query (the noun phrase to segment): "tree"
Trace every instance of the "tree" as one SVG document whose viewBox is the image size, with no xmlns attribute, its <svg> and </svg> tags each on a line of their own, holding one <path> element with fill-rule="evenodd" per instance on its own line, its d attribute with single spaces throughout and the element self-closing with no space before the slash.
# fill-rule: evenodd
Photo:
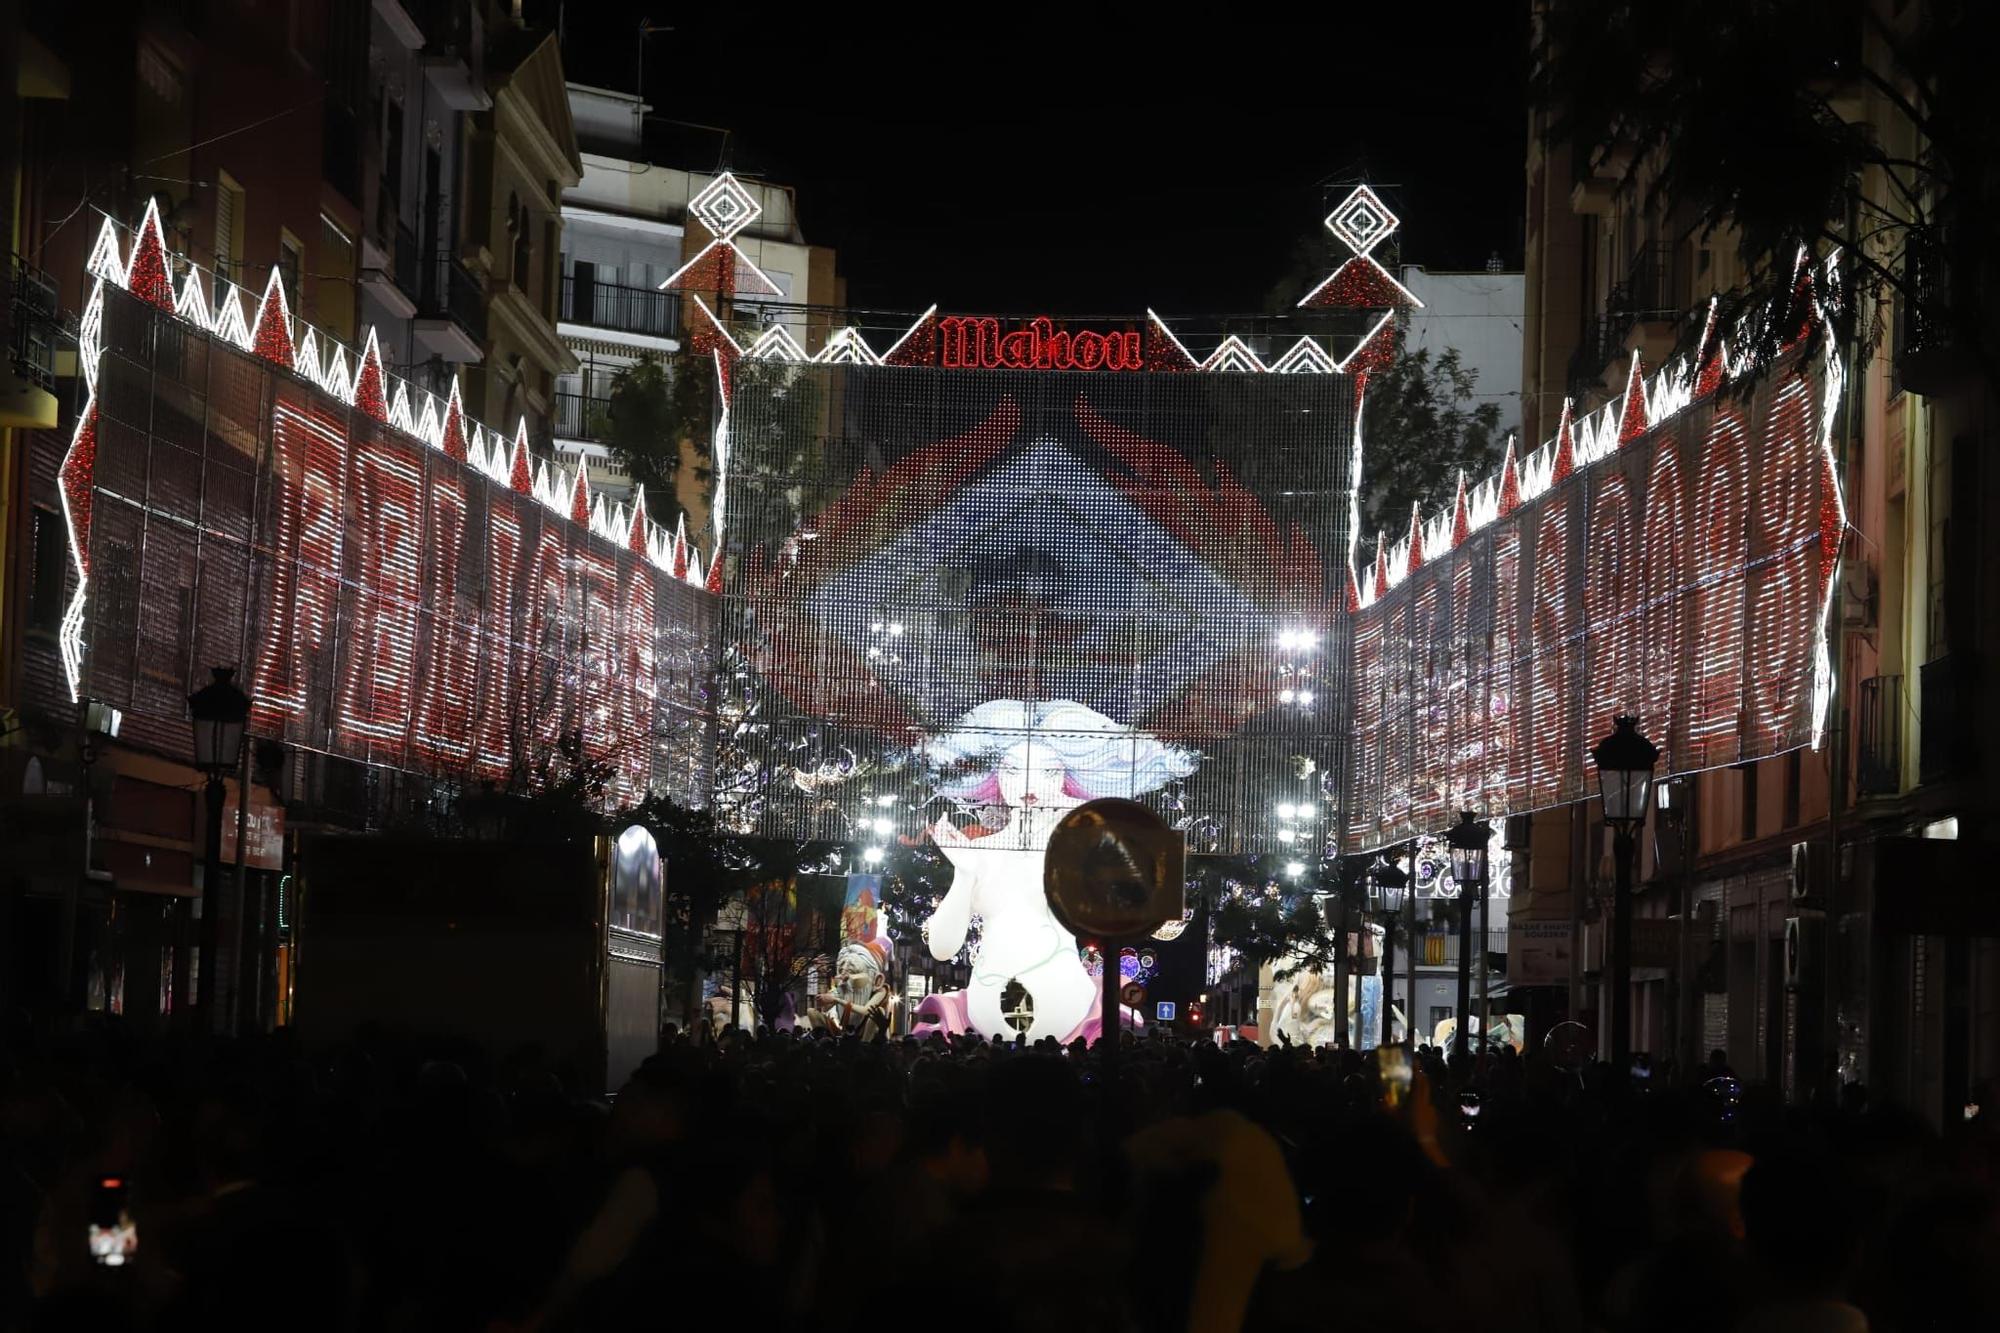
<svg viewBox="0 0 2000 1333">
<path fill-rule="evenodd" d="M 684 351 L 669 362 L 650 352 L 620 372 L 612 384 L 603 428 L 606 445 L 617 464 L 645 489 L 657 515 L 666 513 L 664 506 L 676 495 L 683 442 L 692 443 L 697 454 L 706 459 L 712 430 L 713 368 L 709 362 Z"/>
<path fill-rule="evenodd" d="M 1474 404 L 1477 372 L 1464 366 L 1457 349 L 1445 349 L 1433 357 L 1431 349 L 1403 350 L 1385 368 L 1371 375 L 1363 404 L 1363 457 L 1360 505 L 1362 535 L 1381 530 L 1393 540 L 1407 531 L 1413 501 L 1432 509 L 1451 501 L 1460 471 L 1475 482 L 1498 468 L 1504 443 L 1499 428 L 1500 408 L 1492 402 Z"/>
<path fill-rule="evenodd" d="M 1733 234 L 1748 280 L 1727 298 L 1722 328 L 1734 331 L 1731 348 L 1768 367 L 1796 330 L 1793 267 L 1801 250 L 1819 257 L 1838 247 L 1846 296 L 1812 334 L 1872 344 L 1897 306 L 1904 322 L 1900 352 L 1944 352 L 1991 371 L 2000 361 L 2000 326 L 1984 293 L 1992 270 L 1989 242 L 2000 146 L 2000 109 L 1987 72 L 1997 19 L 1988 0 L 1940 0 L 1907 8 L 1864 0 L 1551 0 L 1541 17 L 1534 96 L 1550 117 L 1550 138 L 1571 145 L 1597 175 L 1618 174 L 1654 213 L 1704 236 Z M 1884 110 L 1879 128 L 1849 118 L 1863 97 Z M 1784 318 L 1760 317 L 1775 306 Z"/>
</svg>

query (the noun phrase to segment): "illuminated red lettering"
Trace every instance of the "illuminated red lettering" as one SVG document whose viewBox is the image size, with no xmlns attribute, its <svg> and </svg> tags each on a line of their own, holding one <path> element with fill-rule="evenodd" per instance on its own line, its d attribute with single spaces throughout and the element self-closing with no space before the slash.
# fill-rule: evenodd
<svg viewBox="0 0 2000 1333">
<path fill-rule="evenodd" d="M 1532 721 L 1529 742 L 1529 798 L 1540 805 L 1564 800 L 1564 787 L 1575 745 L 1572 690 L 1575 682 L 1568 571 L 1570 536 L 1566 495 L 1551 496 L 1537 532 L 1533 582 L 1533 609 L 1530 625 L 1533 665 Z"/>
<path fill-rule="evenodd" d="M 525 588 L 525 671 L 520 672 L 524 682 L 520 710 L 525 729 L 543 755 L 549 753 L 560 742 L 571 699 L 568 665 L 571 652 L 571 619 L 566 604 L 569 525 L 546 511 L 539 516 L 538 534 L 528 567 Z"/>
<path fill-rule="evenodd" d="M 252 723 L 259 729 L 288 734 L 294 723 L 303 724 L 315 686 L 325 687 L 323 655 L 330 646 L 330 631 L 340 589 L 342 482 L 346 451 L 344 434 L 337 422 L 320 414 L 306 414 L 281 401 L 273 409 L 274 468 L 279 507 L 270 598 L 270 621 L 262 635 L 254 681 Z"/>
<path fill-rule="evenodd" d="M 1613 469 L 1597 480 L 1588 531 L 1587 566 L 1583 587 L 1588 663 L 1583 743 L 1587 745 L 1611 730 L 1613 717 L 1636 710 L 1639 696 L 1636 666 L 1635 619 L 1638 601 L 1639 568 L 1630 489 L 1625 475 Z M 1642 725 L 1654 727 L 1655 719 L 1642 717 Z"/>
<path fill-rule="evenodd" d="M 615 727 L 619 740 L 618 766 L 621 796 L 628 803 L 645 797 L 652 773 L 654 709 L 657 690 L 655 569 L 641 560 L 628 570 L 622 609 L 614 687 Z"/>
<path fill-rule="evenodd" d="M 1103 333 L 1088 331 L 1073 334 L 1056 328 L 1048 317 L 1035 317 L 1023 328 L 1002 334 L 997 318 L 952 316 L 938 322 L 940 365 L 946 368 L 1089 370 L 1096 369 L 1138 371 L 1143 369 L 1141 337 L 1137 332 Z"/>
<path fill-rule="evenodd" d="M 1495 533 L 1493 547 L 1493 617 L 1488 655 L 1489 673 L 1484 683 L 1488 740 L 1484 763 L 1493 808 L 1511 807 L 1518 797 L 1521 783 L 1519 729 L 1526 725 L 1525 712 L 1518 706 L 1525 697 L 1525 664 L 1520 661 L 1519 619 L 1521 602 L 1520 518 L 1502 524 Z"/>
<path fill-rule="evenodd" d="M 420 586 L 419 513 L 420 469 L 407 451 L 390 443 L 370 443 L 357 450 L 353 472 L 353 511 L 359 542 L 354 554 L 357 590 L 353 598 L 355 616 L 343 650 L 338 725 L 350 735 L 389 744 L 392 753 L 381 757 L 397 763 L 412 720 Z"/>
<path fill-rule="evenodd" d="M 1686 510 L 1677 441 L 1668 434 L 1656 442 L 1647 492 L 1641 551 L 1639 659 L 1640 678 L 1639 712 L 1645 732 L 1662 750 L 1662 772 L 1679 766 L 1683 720 L 1680 687 L 1684 675 L 1685 617 L 1689 599 L 1685 587 L 1684 531 Z"/>
<path fill-rule="evenodd" d="M 466 535 L 466 501 L 463 481 L 454 475 L 435 475 L 428 496 L 427 603 L 431 612 L 430 632 L 424 660 L 414 738 L 420 757 L 430 764 L 456 770 L 464 767 L 473 755 L 478 634 L 476 617 L 462 612 L 459 597 L 459 566 Z"/>
<path fill-rule="evenodd" d="M 1744 518 L 1745 431 L 1737 407 L 1726 405 L 1717 409 L 1702 447 L 1696 492 L 1693 565 L 1695 648 L 1691 689 L 1688 768 L 1706 767 L 1739 760 L 1744 666 L 1746 528 Z"/>
<path fill-rule="evenodd" d="M 613 761 L 619 752 L 615 695 L 619 662 L 619 571 L 615 558 L 607 551 L 588 541 L 582 543 L 574 565 L 578 575 L 575 590 L 581 601 L 580 681 L 577 693 L 578 725 L 586 753 L 595 760 Z"/>
<path fill-rule="evenodd" d="M 1801 704 L 1811 697 L 1812 617 L 1815 612 L 1818 518 L 1815 503 L 1820 460 L 1812 436 L 1812 396 L 1806 379 L 1793 375 L 1778 385 L 1766 415 L 1758 500 L 1755 511 L 1757 545 L 1752 553 L 1758 564 L 1750 597 L 1749 726 L 1764 750 L 1782 747 Z"/>
<path fill-rule="evenodd" d="M 481 771 L 501 781 L 510 778 L 526 757 L 517 729 L 522 672 L 517 668 L 525 655 L 516 651 L 519 640 L 517 603 L 524 538 L 518 508 L 521 502 L 511 495 L 495 494 L 490 504 L 485 557 L 486 593 L 481 670 L 482 685 L 475 728 L 475 761 Z"/>
</svg>

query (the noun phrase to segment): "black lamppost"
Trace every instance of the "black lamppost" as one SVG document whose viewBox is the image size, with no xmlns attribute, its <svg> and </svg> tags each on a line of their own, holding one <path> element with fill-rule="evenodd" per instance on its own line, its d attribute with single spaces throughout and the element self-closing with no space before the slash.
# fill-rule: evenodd
<svg viewBox="0 0 2000 1333">
<path fill-rule="evenodd" d="M 218 968 L 215 956 L 221 865 L 222 826 L 225 797 L 224 778 L 240 766 L 244 734 L 251 700 L 233 684 L 234 668 L 214 667 L 211 682 L 188 698 L 192 723 L 195 766 L 206 775 L 207 823 L 198 968 L 198 1008 L 200 1026 L 212 1033 L 217 1025 Z"/>
<path fill-rule="evenodd" d="M 1395 994 L 1395 935 L 1410 875 L 1395 862 L 1379 855 L 1368 870 L 1374 897 L 1385 918 L 1385 931 L 1383 961 L 1383 1046 L 1395 1045 L 1393 1034 L 1393 1018 Z M 1409 1031 L 1409 1016 L 1406 1012 L 1406 1037 Z"/>
<path fill-rule="evenodd" d="M 1454 879 L 1458 888 L 1458 965 L 1454 1051 L 1461 1057 L 1467 1056 L 1471 997 L 1470 979 L 1472 902 L 1475 891 L 1484 900 L 1487 854 L 1493 830 L 1469 811 L 1461 811 L 1459 824 L 1446 833 Z"/>
<path fill-rule="evenodd" d="M 1631 885 L 1636 830 L 1646 817 L 1654 768 L 1660 751 L 1637 730 L 1637 718 L 1621 715 L 1614 719 L 1614 730 L 1594 748 L 1593 757 L 1598 769 L 1604 821 L 1613 829 L 1616 872 L 1613 907 L 1611 1006 L 1612 1061 L 1617 1078 L 1629 1077 L 1630 1062 Z"/>
</svg>

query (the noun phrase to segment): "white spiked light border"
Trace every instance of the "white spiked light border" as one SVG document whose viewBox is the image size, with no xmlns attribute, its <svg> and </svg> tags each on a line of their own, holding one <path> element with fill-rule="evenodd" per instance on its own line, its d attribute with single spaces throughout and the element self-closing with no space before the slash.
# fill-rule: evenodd
<svg viewBox="0 0 2000 1333">
<path fill-rule="evenodd" d="M 258 354 L 258 337 L 274 301 L 290 335 L 287 359 L 265 358 L 353 408 L 364 381 L 380 383 L 384 393 L 381 415 L 392 428 L 447 453 L 446 422 L 456 419 L 467 465 L 501 484 L 528 491 L 553 512 L 580 523 L 605 541 L 642 552 L 656 567 L 672 572 L 672 540 L 638 508 L 634 518 L 646 524 L 646 540 L 634 543 L 620 507 L 607 506 L 589 487 L 581 462 L 575 471 L 542 463 L 539 481 L 525 487 L 526 421 L 519 421 L 511 454 L 502 444 L 507 437 L 465 417 L 455 377 L 444 400 L 382 369 L 373 328 L 350 372 L 350 351 L 329 335 L 293 318 L 275 269 L 268 279 L 253 322 L 244 315 L 245 292 L 239 286 L 165 254 L 157 204 L 150 202 L 127 255 L 117 222 L 105 217 L 85 266 L 94 281 L 79 325 L 78 358 L 88 394 L 57 476 L 77 585 L 58 626 L 58 647 L 72 700 L 80 697 L 83 671 L 83 629 L 90 583 L 89 554 L 91 503 L 98 417 L 96 389 L 101 355 L 104 288 L 108 284 L 128 291 L 141 248 L 157 247 L 167 270 L 164 294 L 153 302 L 164 312 L 247 353 Z M 690 568 L 700 567 L 694 547 L 688 546 Z M 177 266 L 183 275 L 176 294 L 172 274 Z M 217 294 L 212 306 L 204 294 L 211 283 Z"/>
</svg>

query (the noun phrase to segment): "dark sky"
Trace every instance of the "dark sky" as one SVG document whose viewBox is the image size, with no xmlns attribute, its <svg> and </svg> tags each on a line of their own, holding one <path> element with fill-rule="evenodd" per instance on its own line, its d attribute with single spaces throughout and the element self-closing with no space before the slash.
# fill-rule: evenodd
<svg viewBox="0 0 2000 1333">
<path fill-rule="evenodd" d="M 573 80 L 629 90 L 634 82 L 640 19 L 673 28 L 648 39 L 645 88 L 659 118 L 728 128 L 729 137 L 663 124 L 660 159 L 673 166 L 733 169 L 797 186 L 806 239 L 837 247 L 854 307 L 917 311 L 935 301 L 951 310 L 1003 313 L 1113 314 L 1257 311 L 1306 235 L 1332 242 L 1317 224 L 1348 183 L 1366 176 L 1402 216 L 1401 259 L 1438 269 L 1482 267 L 1495 249 L 1512 268 L 1521 260 L 1526 5 L 1476 2 L 1310 5 L 1311 23 L 1286 16 L 1299 6 L 1215 2 L 1192 6 L 938 4 L 925 8 L 568 0 L 562 13 L 566 70 Z"/>
</svg>

